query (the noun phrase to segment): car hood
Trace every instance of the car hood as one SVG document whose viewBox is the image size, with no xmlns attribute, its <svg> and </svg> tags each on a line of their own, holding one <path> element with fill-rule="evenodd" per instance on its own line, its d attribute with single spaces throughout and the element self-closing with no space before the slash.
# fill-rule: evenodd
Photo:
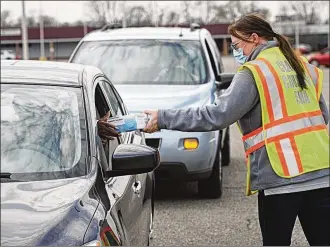
<svg viewBox="0 0 330 247">
<path fill-rule="evenodd" d="M 215 83 L 205 83 L 207 84 L 195 85 L 129 85 L 115 84 L 116 89 L 117 89 L 130 113 L 140 112 L 147 109 L 151 110 L 156 109 L 168 109 L 183 108 L 203 105 L 210 101 L 214 100 Z"/>
<path fill-rule="evenodd" d="M 91 214 L 84 212 L 79 204 L 80 199 L 86 194 L 91 186 L 91 181 L 86 178 L 78 178 L 76 179 L 63 179 L 48 181 L 24 182 L 17 182 L 1 183 L 1 245 L 19 245 L 45 245 L 81 245 L 83 242 L 83 236 L 95 210 Z"/>
</svg>

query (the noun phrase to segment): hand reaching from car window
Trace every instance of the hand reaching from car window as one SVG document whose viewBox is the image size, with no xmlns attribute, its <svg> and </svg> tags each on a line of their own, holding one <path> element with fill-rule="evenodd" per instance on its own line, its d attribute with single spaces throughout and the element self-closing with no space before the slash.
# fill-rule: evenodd
<svg viewBox="0 0 330 247">
<path fill-rule="evenodd" d="M 158 111 L 155 111 L 145 110 L 144 113 L 149 115 L 150 117 L 150 119 L 147 125 L 143 130 L 144 132 L 149 133 L 153 133 L 159 131 L 158 122 Z"/>
<path fill-rule="evenodd" d="M 110 110 L 108 113 L 99 120 L 98 120 L 97 124 L 98 130 L 98 134 L 99 136 L 102 140 L 103 141 L 113 140 L 115 138 L 113 137 L 118 137 L 122 134 L 119 133 L 114 125 L 106 121 L 109 119 L 110 115 Z"/>
</svg>

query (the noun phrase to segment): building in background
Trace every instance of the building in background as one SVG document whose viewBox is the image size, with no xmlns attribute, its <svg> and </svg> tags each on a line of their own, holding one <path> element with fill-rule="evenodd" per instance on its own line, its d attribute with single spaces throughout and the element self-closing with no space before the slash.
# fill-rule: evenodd
<svg viewBox="0 0 330 247">
<path fill-rule="evenodd" d="M 48 60 L 64 61 L 68 59 L 78 43 L 84 35 L 99 28 L 83 26 L 64 26 L 62 27 L 45 27 L 44 30 L 45 55 Z M 312 48 L 313 51 L 318 51 L 328 46 L 329 25 L 307 25 L 303 22 L 299 24 L 299 39 L 300 43 L 309 44 Z M 10 50 L 16 52 L 16 58 L 20 59 L 22 56 L 22 35 L 21 28 L 3 28 L 1 31 L 0 50 Z M 228 33 L 228 29 L 229 23 L 222 23 L 220 24 L 211 24 L 202 26 L 200 27 L 208 29 L 214 38 L 222 54 L 226 55 L 231 52 L 229 48 L 230 46 L 230 36 Z M 34 28 L 28 28 L 28 37 L 29 55 L 30 59 L 39 59 L 41 53 L 40 50 L 40 31 L 38 27 Z M 279 32 L 291 38 L 294 45 L 295 30 L 295 26 L 292 20 L 279 21 L 278 17 L 274 24 L 275 29 Z"/>
</svg>

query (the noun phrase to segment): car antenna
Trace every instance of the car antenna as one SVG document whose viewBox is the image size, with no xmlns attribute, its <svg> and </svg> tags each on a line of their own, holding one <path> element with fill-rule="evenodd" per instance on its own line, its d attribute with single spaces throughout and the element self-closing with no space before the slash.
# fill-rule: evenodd
<svg viewBox="0 0 330 247">
<path fill-rule="evenodd" d="M 182 37 L 183 35 L 182 31 L 182 27 L 181 26 L 179 37 Z"/>
</svg>

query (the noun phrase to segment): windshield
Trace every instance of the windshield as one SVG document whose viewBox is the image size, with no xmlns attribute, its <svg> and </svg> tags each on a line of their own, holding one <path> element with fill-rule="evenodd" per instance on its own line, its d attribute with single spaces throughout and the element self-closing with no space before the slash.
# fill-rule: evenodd
<svg viewBox="0 0 330 247">
<path fill-rule="evenodd" d="M 50 86 L 28 86 L 1 84 L 1 173 L 12 173 L 11 178 L 23 180 L 41 180 L 82 176 L 86 174 L 85 159 L 87 151 L 86 140 L 86 130 L 84 114 L 82 103 L 82 89 Z"/>
<path fill-rule="evenodd" d="M 180 85 L 193 85 L 205 83 L 207 79 L 205 61 L 199 41 L 186 41 L 154 40 L 118 40 L 114 41 L 101 41 L 85 42 L 81 44 L 72 62 L 99 67 L 114 84 L 157 84 Z"/>
</svg>

